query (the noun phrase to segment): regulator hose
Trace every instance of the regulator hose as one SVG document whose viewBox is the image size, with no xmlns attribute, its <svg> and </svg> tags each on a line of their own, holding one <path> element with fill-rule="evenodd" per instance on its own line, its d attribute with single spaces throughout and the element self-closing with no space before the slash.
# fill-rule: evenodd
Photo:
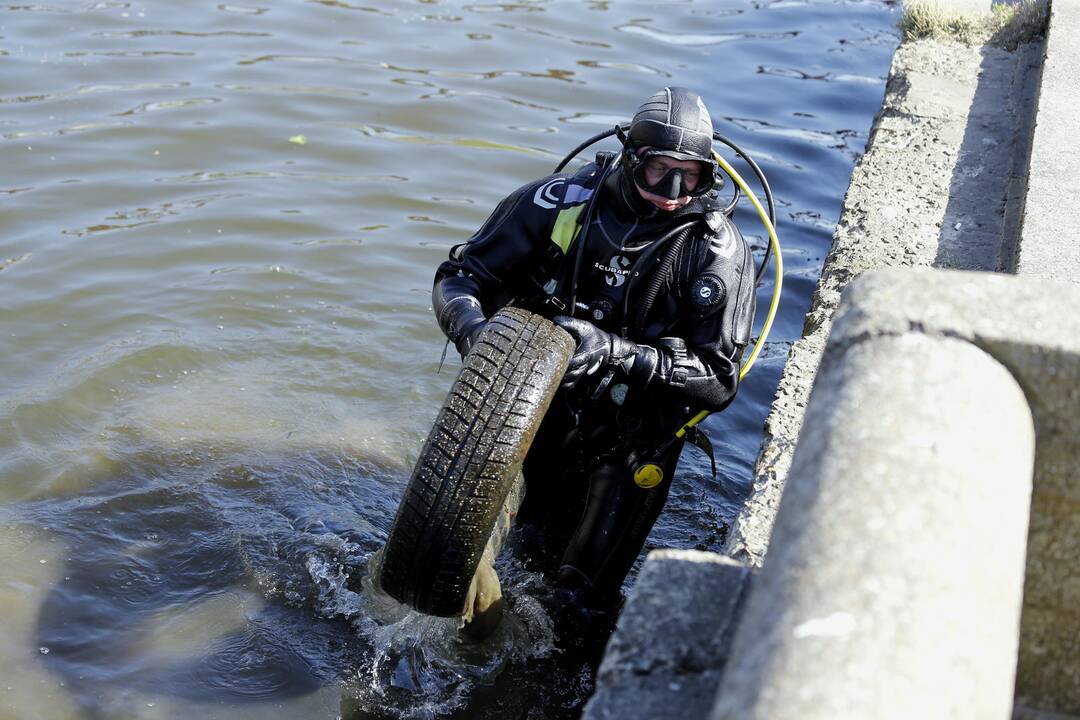
<svg viewBox="0 0 1080 720">
<path fill-rule="evenodd" d="M 714 156 L 720 166 L 732 177 L 733 181 L 741 187 L 757 211 L 761 220 L 769 235 L 770 245 L 775 251 L 775 265 L 776 269 L 774 287 L 769 310 L 753 351 L 740 371 L 740 380 L 748 373 L 763 348 L 776 316 L 782 291 L 783 277 L 783 260 L 774 223 L 770 217 L 766 215 L 761 203 L 739 174 L 722 156 L 714 152 Z"/>
<path fill-rule="evenodd" d="M 630 288 L 628 287 L 624 295 L 624 308 L 623 312 L 624 324 L 624 336 L 627 330 L 643 331 L 647 314 L 651 309 L 665 281 L 676 258 L 687 240 L 692 229 L 697 224 L 696 220 L 681 224 L 656 241 L 657 246 L 663 245 L 668 238 L 672 238 L 667 244 L 666 251 L 657 268 L 650 274 L 644 294 L 638 302 L 633 324 L 626 322 L 629 306 Z"/>
<path fill-rule="evenodd" d="M 712 138 L 731 148 L 737 155 L 745 161 L 757 177 L 765 195 L 768 208 L 768 217 L 774 229 L 776 224 L 775 203 L 771 189 L 764 173 L 750 155 L 732 141 L 715 131 Z M 714 155 L 720 167 L 731 176 L 736 186 L 749 194 L 749 189 L 744 182 L 739 181 L 732 175 L 734 171 L 728 163 L 722 161 L 722 157 L 714 151 Z M 760 284 L 769 260 L 772 248 L 771 236 L 770 241 L 766 243 L 766 247 L 762 262 L 755 276 L 755 283 Z M 758 205 L 755 199 L 751 199 L 752 204 Z"/>
<path fill-rule="evenodd" d="M 776 315 L 782 290 L 783 270 L 783 262 L 774 225 L 766 214 L 759 201 L 739 174 L 718 154 L 714 152 L 715 158 L 721 166 L 744 191 L 753 204 L 768 232 L 771 246 L 775 249 L 776 267 L 776 277 L 769 311 L 751 355 L 740 369 L 739 381 L 747 374 L 763 348 Z M 706 418 L 710 413 L 704 410 L 694 416 L 675 432 L 675 438 L 683 438 L 687 432 Z"/>
<path fill-rule="evenodd" d="M 553 172 L 558 173 L 562 171 L 569 162 L 583 150 L 593 144 L 618 133 L 621 129 L 629 129 L 629 124 L 627 123 L 622 125 L 618 125 L 595 135 L 580 144 L 567 154 L 558 165 Z"/>
</svg>

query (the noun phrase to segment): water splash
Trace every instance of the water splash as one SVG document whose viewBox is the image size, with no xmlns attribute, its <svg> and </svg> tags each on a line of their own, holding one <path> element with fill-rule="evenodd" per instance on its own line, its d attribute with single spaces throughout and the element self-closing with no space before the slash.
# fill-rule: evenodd
<svg viewBox="0 0 1080 720">
<path fill-rule="evenodd" d="M 332 562 L 313 553 L 307 557 L 306 567 L 318 593 L 315 603 L 317 612 L 324 617 L 330 618 L 338 616 L 352 618 L 359 612 L 360 596 L 346 587 L 348 575 L 343 564 L 339 562 Z"/>
<path fill-rule="evenodd" d="M 350 594 L 359 599 L 360 607 L 353 615 L 354 631 L 372 645 L 372 657 L 345 682 L 346 701 L 342 706 L 355 715 L 375 713 L 403 720 L 424 720 L 441 716 L 464 707 L 477 686 L 491 685 L 510 663 L 547 658 L 555 651 L 554 622 L 541 603 L 527 591 L 530 585 L 543 582 L 536 576 L 511 577 L 515 590 L 506 587 L 507 611 L 495 633 L 483 640 L 474 640 L 462 633 L 463 621 L 459 618 L 441 618 L 420 614 L 399 603 L 381 591 L 372 580 L 374 557 L 369 562 L 369 573 L 361 580 L 362 592 Z"/>
</svg>

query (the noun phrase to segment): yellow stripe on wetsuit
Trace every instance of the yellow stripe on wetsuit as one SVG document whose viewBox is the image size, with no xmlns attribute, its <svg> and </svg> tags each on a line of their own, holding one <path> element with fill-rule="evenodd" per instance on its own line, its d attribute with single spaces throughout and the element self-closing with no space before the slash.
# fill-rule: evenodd
<svg viewBox="0 0 1080 720">
<path fill-rule="evenodd" d="M 551 233 L 551 241 L 562 250 L 564 255 L 568 254 L 570 248 L 579 233 L 581 228 L 578 219 L 587 204 L 580 204 L 573 207 L 561 210 L 558 215 Z"/>
</svg>

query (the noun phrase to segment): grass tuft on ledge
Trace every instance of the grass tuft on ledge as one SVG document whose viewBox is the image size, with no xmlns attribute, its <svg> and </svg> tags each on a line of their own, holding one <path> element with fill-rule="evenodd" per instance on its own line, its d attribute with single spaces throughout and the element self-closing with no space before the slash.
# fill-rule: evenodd
<svg viewBox="0 0 1080 720">
<path fill-rule="evenodd" d="M 994 3 L 990 12 L 979 15 L 963 15 L 943 7 L 935 0 L 905 0 L 901 28 L 905 41 L 923 39 L 952 40 L 969 45 L 979 45 L 990 44 L 1012 50 L 1021 44 L 1037 41 L 1044 36 L 1049 14 L 1049 0 L 1020 0 L 1014 3 Z"/>
</svg>

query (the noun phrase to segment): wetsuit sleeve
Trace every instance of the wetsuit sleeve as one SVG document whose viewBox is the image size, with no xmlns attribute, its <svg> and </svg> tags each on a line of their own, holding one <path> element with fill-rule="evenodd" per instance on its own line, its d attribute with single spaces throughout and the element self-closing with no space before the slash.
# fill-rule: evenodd
<svg viewBox="0 0 1080 720">
<path fill-rule="evenodd" d="M 748 246 L 735 226 L 728 221 L 699 245 L 704 260 L 695 261 L 685 289 L 687 311 L 671 336 L 661 337 L 655 344 L 656 364 L 647 387 L 652 394 L 713 412 L 723 409 L 734 397 L 737 390 L 740 358 L 749 340 L 755 309 L 754 262 Z"/>
<path fill-rule="evenodd" d="M 554 220 L 554 203 L 544 200 L 540 194 L 551 181 L 546 179 L 522 187 L 503 200 L 467 243 L 456 246 L 451 250 L 449 259 L 439 266 L 435 278 L 435 285 L 450 277 L 469 277 L 475 285 L 478 298 L 487 314 L 491 314 L 509 299 L 530 289 L 529 281 L 538 250 L 542 251 L 550 235 L 551 224 Z"/>
</svg>

